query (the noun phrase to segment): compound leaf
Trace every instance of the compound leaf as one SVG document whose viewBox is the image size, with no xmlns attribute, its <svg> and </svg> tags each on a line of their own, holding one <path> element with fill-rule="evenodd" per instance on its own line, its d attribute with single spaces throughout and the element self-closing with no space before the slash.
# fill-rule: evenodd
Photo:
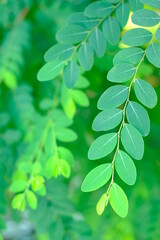
<svg viewBox="0 0 160 240">
<path fill-rule="evenodd" d="M 149 62 L 155 66 L 155 67 L 160 68 L 160 43 L 151 43 L 148 47 L 146 51 L 146 56 Z"/>
<path fill-rule="evenodd" d="M 88 43 L 84 43 L 80 48 L 78 52 L 78 59 L 81 66 L 83 68 L 87 71 L 88 71 L 92 68 L 93 64 L 94 57 L 94 53 L 93 49 Z"/>
<path fill-rule="evenodd" d="M 113 9 L 113 5 L 104 1 L 97 1 L 95 2 L 94 2 L 88 5 L 85 9 L 84 13 L 87 17 L 94 18 L 102 18 L 106 16 L 109 16 L 112 12 L 114 8 Z"/>
<path fill-rule="evenodd" d="M 132 16 L 132 22 L 135 24 L 142 26 L 149 27 L 154 26 L 158 24 L 160 20 L 160 16 L 155 12 L 151 10 L 147 9 L 141 9 L 134 12 L 134 14 Z"/>
<path fill-rule="evenodd" d="M 106 41 L 104 35 L 101 30 L 100 31 L 97 27 L 91 34 L 89 38 L 89 42 L 90 44 L 93 48 L 96 53 L 96 54 L 98 57 L 102 57 L 104 55 L 106 48 Z"/>
<path fill-rule="evenodd" d="M 119 43 L 120 35 L 120 27 L 118 22 L 115 18 L 111 17 L 108 17 L 104 22 L 102 27 L 103 29 L 104 36 L 105 36 L 107 41 L 112 45 L 117 45 L 118 41 Z"/>
<path fill-rule="evenodd" d="M 79 68 L 77 64 L 74 60 L 73 60 L 69 62 L 67 66 L 65 66 L 63 73 L 63 77 L 65 85 L 69 88 L 71 88 L 69 89 L 73 88 L 79 77 Z"/>
<path fill-rule="evenodd" d="M 126 25 L 129 17 L 129 9 L 126 3 L 122 2 L 124 3 L 122 3 L 117 7 L 116 12 L 116 17 L 120 24 L 122 28 Z"/>
</svg>

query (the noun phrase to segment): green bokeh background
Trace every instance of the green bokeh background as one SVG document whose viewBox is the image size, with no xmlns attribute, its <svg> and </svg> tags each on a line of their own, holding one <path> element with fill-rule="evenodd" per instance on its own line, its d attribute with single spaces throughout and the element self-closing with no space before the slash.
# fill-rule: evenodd
<svg viewBox="0 0 160 240">
<path fill-rule="evenodd" d="M 74 121 L 73 128 L 78 135 L 78 141 L 66 145 L 74 154 L 75 158 L 75 162 L 70 179 L 66 180 L 62 178 L 48 181 L 47 186 L 48 191 L 47 196 L 50 200 L 50 205 L 46 205 L 45 198 L 39 198 L 39 204 L 37 210 L 33 211 L 28 208 L 24 214 L 11 210 L 11 202 L 12 196 L 7 189 L 11 181 L 12 175 L 16 167 L 17 153 L 21 147 L 21 142 L 30 130 L 28 125 L 23 122 L 27 112 L 27 108 L 21 109 L 21 113 L 23 117 L 17 120 L 19 112 L 12 114 L 15 109 L 15 95 L 24 90 L 20 90 L 22 85 L 27 85 L 31 91 L 31 99 L 26 99 L 26 104 L 30 104 L 38 112 L 42 114 L 39 105 L 43 99 L 48 98 L 55 101 L 55 97 L 59 83 L 57 79 L 44 83 L 37 82 L 37 72 L 44 63 L 43 56 L 47 49 L 56 43 L 55 36 L 56 32 L 65 24 L 65 20 L 72 12 L 82 11 L 91 2 L 88 0 L 55 0 L 23 1 L 13 0 L 11 1 L 0 1 L 0 45 L 1 47 L 7 34 L 13 27 L 18 15 L 27 9 L 28 13 L 26 17 L 29 27 L 28 32 L 27 47 L 21 57 L 25 60 L 20 69 L 20 77 L 17 77 L 17 86 L 13 89 L 9 88 L 2 82 L 0 86 L 0 111 L 8 114 L 10 121 L 1 126 L 0 145 L 0 186 L 1 190 L 0 199 L 0 228 L 5 240 L 16 240 L 30 240 L 34 239 L 39 240 L 70 240 L 74 239 L 87 240 L 145 240 L 149 239 L 156 240 L 160 240 L 160 101 L 153 110 L 149 110 L 151 125 L 151 131 L 148 137 L 144 138 L 145 144 L 145 153 L 142 161 L 135 161 L 138 175 L 136 183 L 132 188 L 126 185 L 116 176 L 116 181 L 120 184 L 127 194 L 129 201 L 129 211 L 128 216 L 124 219 L 119 218 L 108 205 L 104 213 L 101 217 L 97 216 L 95 209 L 96 204 L 102 194 L 105 192 L 106 186 L 95 192 L 91 193 L 82 193 L 80 189 L 83 179 L 90 170 L 101 163 L 107 162 L 111 162 L 112 156 L 109 156 L 99 161 L 89 161 L 87 157 L 88 149 L 91 143 L 99 134 L 95 133 L 91 128 L 93 119 L 98 113 L 97 107 L 97 102 L 101 94 L 111 85 L 106 79 L 107 73 L 112 66 L 112 60 L 114 56 L 118 51 L 120 47 L 107 46 L 107 50 L 105 56 L 100 59 L 96 58 L 94 66 L 92 70 L 84 74 L 89 81 L 90 85 L 87 90 L 87 94 L 90 100 L 90 106 L 86 108 L 82 108 L 78 107 Z M 160 98 L 160 71 L 154 67 L 145 60 L 142 64 L 139 73 L 139 77 L 151 83 L 155 88 Z M 8 129 L 15 129 L 14 134 L 21 134 L 20 140 L 13 144 L 10 144 L 8 139 L 5 140 L 4 136 Z M 133 101 L 136 98 L 132 92 L 131 96 Z M 21 38 L 20 34 L 17 39 Z"/>
</svg>

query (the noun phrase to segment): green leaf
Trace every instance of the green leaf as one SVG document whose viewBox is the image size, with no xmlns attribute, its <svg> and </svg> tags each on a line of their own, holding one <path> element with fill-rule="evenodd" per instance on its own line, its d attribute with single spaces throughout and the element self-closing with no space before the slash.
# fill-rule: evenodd
<svg viewBox="0 0 160 240">
<path fill-rule="evenodd" d="M 158 0 L 140 0 L 141 2 L 149 6 L 155 7 L 156 8 L 160 8 L 160 1 Z"/>
<path fill-rule="evenodd" d="M 55 45 L 48 49 L 49 50 L 45 53 L 44 58 L 46 62 L 47 62 L 55 60 L 61 60 L 63 61 L 67 59 L 71 56 L 74 51 L 75 47 L 73 45 L 69 44 L 57 44 Z"/>
<path fill-rule="evenodd" d="M 9 188 L 11 192 L 20 192 L 25 190 L 27 183 L 26 181 L 21 180 L 17 180 L 15 181 L 11 184 L 10 188 Z"/>
<path fill-rule="evenodd" d="M 87 43 L 83 43 L 78 52 L 78 59 L 81 66 L 83 68 L 87 71 L 88 71 L 92 68 L 94 59 L 93 56 L 94 58 L 94 53 L 93 48 Z"/>
<path fill-rule="evenodd" d="M 138 48 L 134 47 L 132 48 L 127 48 L 123 49 L 115 55 L 114 59 L 113 60 L 114 65 L 118 64 L 119 63 L 129 63 L 134 65 L 138 63 L 139 63 L 143 56 L 144 52 L 141 48 Z"/>
<path fill-rule="evenodd" d="M 27 162 L 23 162 L 19 163 L 18 168 L 19 171 L 26 173 L 30 173 L 32 168 L 32 166 L 31 162 L 27 161 L 29 162 L 25 161 Z"/>
<path fill-rule="evenodd" d="M 92 144 L 90 148 L 88 153 L 88 157 L 90 160 L 94 160 L 102 158 L 106 156 L 111 153 L 114 149 L 117 143 L 117 134 L 115 133 L 110 133 L 103 135 L 97 138 Z"/>
<path fill-rule="evenodd" d="M 106 48 L 106 41 L 104 35 L 101 30 L 100 31 L 97 27 L 91 34 L 89 38 L 89 42 L 90 44 L 93 48 L 96 53 L 96 54 L 98 57 L 102 57 L 104 55 Z"/>
<path fill-rule="evenodd" d="M 141 4 L 140 0 L 135 0 L 137 1 L 131 0 L 129 0 L 129 5 L 130 7 L 133 12 L 139 9 L 142 9 L 144 7 L 142 3 Z"/>
<path fill-rule="evenodd" d="M 151 43 L 148 47 L 146 51 L 146 56 L 149 62 L 155 66 L 155 67 L 160 68 L 160 43 Z"/>
<path fill-rule="evenodd" d="M 144 142 L 142 137 L 138 130 L 136 128 L 129 124 L 125 124 L 121 132 L 121 140 L 122 144 L 125 149 L 131 156 L 137 160 L 141 160 L 143 156 L 144 152 Z"/>
<path fill-rule="evenodd" d="M 91 29 L 96 26 L 99 22 L 99 19 L 91 19 L 86 17 L 83 12 L 77 12 L 79 13 L 74 13 L 69 16 L 67 20 L 67 22 L 68 24 L 79 25 L 83 26 L 84 28 Z"/>
<path fill-rule="evenodd" d="M 62 147 L 58 147 L 58 156 L 61 160 L 62 159 L 66 160 L 69 164 L 71 166 L 75 165 L 74 164 L 74 158 L 72 152 L 70 151 L 66 148 Z"/>
<path fill-rule="evenodd" d="M 37 197 L 36 196 L 32 191 L 28 190 L 27 193 L 27 200 L 29 205 L 32 209 L 36 209 L 37 207 Z"/>
<path fill-rule="evenodd" d="M 127 24 L 129 16 L 129 9 L 126 3 L 122 2 L 124 3 L 121 3 L 117 8 L 115 13 L 116 15 L 116 17 L 120 24 L 122 28 Z"/>
<path fill-rule="evenodd" d="M 74 101 L 79 105 L 83 107 L 85 107 L 89 106 L 89 100 L 86 94 L 83 92 L 79 90 L 73 90 L 71 93 L 72 96 Z"/>
<path fill-rule="evenodd" d="M 152 36 L 152 33 L 149 31 L 145 29 L 141 28 L 134 28 L 136 29 L 132 29 L 128 31 L 123 35 L 122 40 L 123 43 L 129 46 L 141 46 L 147 43 L 151 40 Z"/>
<path fill-rule="evenodd" d="M 112 3 L 117 3 L 121 1 L 119 0 L 106 0 L 107 2 Z"/>
<path fill-rule="evenodd" d="M 112 45 L 113 45 L 113 46 L 118 44 L 120 37 L 120 27 L 118 22 L 115 18 L 111 17 L 108 17 L 104 22 L 102 26 L 103 31 L 104 35 L 105 36 L 107 41 Z"/>
<path fill-rule="evenodd" d="M 137 174 L 135 165 L 133 161 L 128 154 L 127 154 L 123 151 L 120 150 L 117 154 L 116 156 L 115 163 L 115 168 L 119 176 L 126 184 L 130 185 L 134 185 L 134 184 L 136 180 Z"/>
<path fill-rule="evenodd" d="M 135 70 L 134 66 L 130 64 L 126 63 L 120 63 L 116 65 L 109 71 L 109 72 L 107 76 L 107 79 L 112 82 L 119 82 L 117 83 L 125 82 L 129 80 L 133 77 Z"/>
<path fill-rule="evenodd" d="M 61 169 L 61 173 L 65 178 L 69 178 L 71 173 L 71 170 L 69 164 L 67 163 L 68 162 L 62 159 L 59 159 L 59 168 Z"/>
<path fill-rule="evenodd" d="M 147 82 L 143 80 L 139 79 L 136 79 L 135 84 L 134 82 L 134 87 L 135 93 L 137 98 L 141 103 L 149 108 L 154 108 L 156 106 L 157 102 L 157 96 L 156 92 L 152 86 Z"/>
<path fill-rule="evenodd" d="M 60 42 L 65 43 L 76 44 L 84 40 L 88 33 L 88 32 L 84 27 L 75 25 L 70 25 L 68 26 L 67 26 L 61 29 L 56 35 L 56 39 Z"/>
<path fill-rule="evenodd" d="M 83 89 L 88 87 L 90 84 L 88 80 L 83 76 L 80 76 L 78 80 L 75 85 L 75 88 Z"/>
<path fill-rule="evenodd" d="M 134 12 L 134 14 L 132 16 L 132 22 L 135 24 L 142 26 L 149 27 L 154 26 L 158 24 L 160 20 L 160 16 L 155 12 L 151 10 L 147 9 L 141 9 Z"/>
<path fill-rule="evenodd" d="M 65 85 L 69 88 L 71 88 L 69 89 L 73 88 L 79 77 L 79 68 L 77 64 L 73 59 L 72 61 L 71 61 L 66 65 L 68 66 L 65 66 L 63 73 L 63 77 Z"/>
<path fill-rule="evenodd" d="M 46 81 L 51 80 L 58 76 L 61 70 L 63 69 L 64 65 L 64 61 L 56 60 L 55 61 L 51 61 L 47 63 L 42 67 L 38 73 L 37 77 L 39 81 Z"/>
<path fill-rule="evenodd" d="M 128 201 L 127 197 L 121 187 L 115 183 L 114 182 L 110 189 L 109 193 L 109 197 L 110 203 L 113 209 L 121 218 L 125 218 L 127 216 L 128 212 Z"/>
<path fill-rule="evenodd" d="M 17 194 L 13 199 L 12 201 L 12 205 L 13 209 L 17 209 L 23 211 L 24 211 L 26 205 L 25 201 L 24 194 Z"/>
<path fill-rule="evenodd" d="M 108 197 L 106 193 L 102 195 L 97 204 L 96 209 L 97 213 L 99 216 L 102 215 L 103 211 L 104 213 L 105 208 L 108 203 Z"/>
<path fill-rule="evenodd" d="M 150 120 L 147 111 L 139 104 L 135 102 L 131 101 L 130 101 L 127 106 L 126 113 L 128 122 L 136 128 L 143 136 L 147 136 L 149 134 L 150 128 Z"/>
<path fill-rule="evenodd" d="M 59 141 L 66 142 L 71 142 L 76 140 L 77 138 L 77 136 L 75 132 L 69 129 L 65 128 L 60 128 L 62 129 L 58 129 L 56 132 L 56 137 Z"/>
<path fill-rule="evenodd" d="M 82 184 L 81 190 L 84 192 L 89 192 L 94 191 L 98 189 L 107 183 L 111 176 L 112 172 L 112 168 L 111 164 L 110 164 L 106 163 L 108 164 L 103 164 L 97 167 L 90 171 L 86 177 L 85 178 Z"/>
<path fill-rule="evenodd" d="M 94 131 L 105 131 L 115 128 L 117 126 L 118 126 L 122 119 L 122 110 L 118 109 L 109 109 L 105 110 L 99 113 L 94 120 L 93 123 L 92 127 Z"/>
<path fill-rule="evenodd" d="M 109 16 L 112 12 L 114 8 L 113 9 L 113 5 L 104 1 L 97 1 L 95 2 L 94 2 L 88 5 L 85 9 L 84 13 L 87 17 L 94 18 L 102 18 L 106 16 Z"/>
<path fill-rule="evenodd" d="M 128 87 L 126 86 L 121 85 L 117 85 L 109 88 L 102 94 L 98 102 L 98 108 L 101 110 L 105 110 L 105 109 L 117 107 L 124 103 L 127 98 L 128 94 Z"/>
<path fill-rule="evenodd" d="M 159 43 L 160 41 L 160 26 L 157 30 L 155 35 L 157 40 L 158 40 Z"/>
</svg>

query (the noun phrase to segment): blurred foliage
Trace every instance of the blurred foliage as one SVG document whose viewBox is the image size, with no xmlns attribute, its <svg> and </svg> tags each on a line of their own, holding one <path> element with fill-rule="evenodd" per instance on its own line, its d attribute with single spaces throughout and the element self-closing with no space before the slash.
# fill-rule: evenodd
<svg viewBox="0 0 160 240">
<path fill-rule="evenodd" d="M 64 24 L 66 19 L 71 13 L 83 10 L 91 0 L 61 0 L 57 1 L 51 0 L 0 0 L 0 99 L 0 167 L 0 229 L 2 234 L 0 239 L 32 239 L 47 240 L 52 239 L 59 240 L 63 239 L 68 240 L 76 239 L 85 240 L 105 240 L 116 239 L 120 240 L 149 239 L 160 240 L 160 148 L 160 120 L 159 116 L 160 102 L 155 109 L 149 111 L 151 122 L 151 133 L 145 140 L 145 154 L 143 160 L 136 162 L 138 177 L 135 185 L 132 189 L 122 182 L 120 186 L 125 187 L 130 204 L 129 213 L 127 219 L 121 219 L 108 208 L 101 217 L 97 216 L 95 209 L 95 205 L 104 191 L 104 188 L 92 193 L 82 193 L 80 187 L 85 175 L 98 163 L 87 161 L 87 152 L 90 145 L 97 135 L 91 129 L 93 119 L 98 113 L 96 106 L 98 99 L 104 90 L 111 85 L 106 79 L 106 75 L 112 66 L 113 57 L 118 52 L 119 46 L 114 47 L 108 44 L 105 56 L 100 59 L 96 58 L 93 68 L 90 72 L 83 74 L 85 86 L 78 85 L 77 89 L 90 99 L 90 106 L 88 107 L 89 102 L 84 106 L 73 98 L 74 94 L 69 92 L 64 86 L 60 77 L 49 82 L 41 83 L 37 81 L 37 72 L 44 63 L 43 58 L 45 51 L 55 43 L 55 34 Z M 17 180 L 22 180 L 28 183 L 27 189 L 32 186 L 31 191 L 34 195 L 32 204 L 26 202 L 26 209 L 23 213 L 13 209 L 11 205 L 15 190 L 12 184 Z M 65 126 L 63 119 L 69 117 L 74 119 L 72 128 L 79 138 L 73 143 L 67 142 L 65 136 L 62 142 L 49 137 L 54 130 L 48 126 L 48 122 L 55 123 L 58 115 L 57 122 L 65 129 L 73 123 L 70 118 Z M 160 96 L 160 72 L 146 61 L 142 63 L 139 73 L 139 78 L 144 78 L 155 87 L 159 98 Z M 49 175 L 53 152 L 59 147 L 67 149 L 65 153 L 65 163 L 68 167 L 68 172 L 63 172 L 63 166 L 54 174 Z M 47 160 L 49 164 L 48 171 L 46 176 L 46 164 Z M 40 166 L 33 167 L 33 162 L 36 166 L 37 158 Z M 111 162 L 111 157 L 106 157 L 106 162 Z M 64 175 L 67 179 L 62 177 L 54 178 L 58 175 Z M 19 186 L 22 191 L 26 186 Z M 98 162 L 103 164 L 103 159 Z M 20 204 L 20 209 L 25 207 Z M 135 98 L 134 93 L 131 98 Z M 26 166 L 26 162 L 31 164 Z M 38 207 L 34 210 L 36 204 Z"/>
</svg>

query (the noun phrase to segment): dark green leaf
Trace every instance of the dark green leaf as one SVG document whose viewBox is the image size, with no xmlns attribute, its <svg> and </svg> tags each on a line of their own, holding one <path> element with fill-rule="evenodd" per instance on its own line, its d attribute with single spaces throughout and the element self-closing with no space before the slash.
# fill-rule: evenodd
<svg viewBox="0 0 160 240">
<path fill-rule="evenodd" d="M 117 85 L 109 88 L 102 94 L 98 102 L 98 107 L 100 110 L 104 110 L 110 108 L 117 107 L 124 103 L 127 98 L 128 94 L 128 87 L 126 86 L 121 85 Z"/>
<path fill-rule="evenodd" d="M 117 134 L 115 133 L 109 133 L 104 135 L 103 135 L 97 138 L 92 144 L 90 148 L 88 153 L 88 157 L 90 160 L 94 160 L 102 158 L 106 156 L 111 153 L 114 149 L 116 145 L 117 141 Z"/>
<path fill-rule="evenodd" d="M 116 65 L 115 65 L 109 72 L 107 76 L 107 79 L 112 82 L 116 82 L 118 83 L 125 82 L 129 80 L 133 77 L 135 70 L 134 66 L 130 64 L 126 63 L 120 63 Z"/>
<path fill-rule="evenodd" d="M 112 167 L 111 164 L 110 164 L 106 163 L 108 164 L 103 164 L 95 168 L 91 171 L 88 174 L 84 180 L 82 184 L 81 190 L 84 192 L 89 192 L 94 191 L 98 189 L 107 183 L 111 176 L 112 171 Z"/>
<path fill-rule="evenodd" d="M 128 153 L 134 158 L 138 160 L 141 160 L 143 156 L 144 152 L 144 142 L 142 137 L 138 130 L 136 128 L 129 124 L 125 124 L 121 132 L 121 139 L 123 146 Z"/>
</svg>

